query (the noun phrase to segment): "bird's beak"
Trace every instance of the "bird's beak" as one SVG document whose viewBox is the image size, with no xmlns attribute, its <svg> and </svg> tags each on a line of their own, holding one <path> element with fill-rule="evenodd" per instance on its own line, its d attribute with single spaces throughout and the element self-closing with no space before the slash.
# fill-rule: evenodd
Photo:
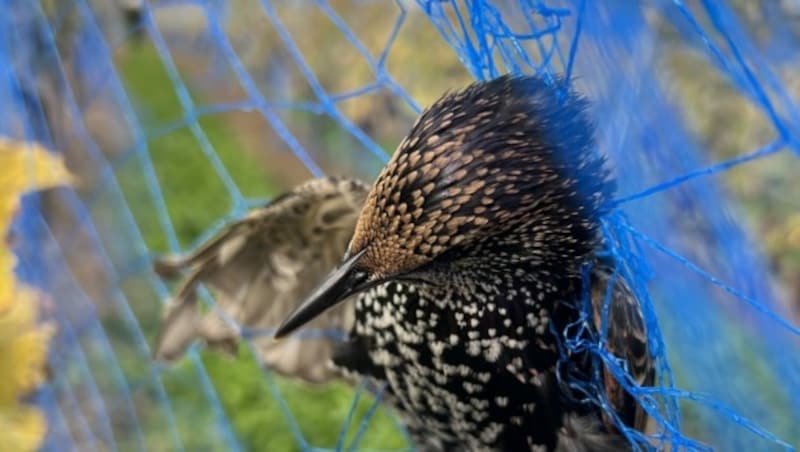
<svg viewBox="0 0 800 452">
<path fill-rule="evenodd" d="M 287 317 L 277 329 L 274 338 L 281 338 L 286 336 L 345 299 L 373 285 L 368 283 L 368 277 L 366 273 L 355 269 L 355 265 L 366 250 L 366 247 L 357 253 L 346 258 L 339 267 L 329 274 L 312 294 L 302 303 L 300 307 Z"/>
</svg>

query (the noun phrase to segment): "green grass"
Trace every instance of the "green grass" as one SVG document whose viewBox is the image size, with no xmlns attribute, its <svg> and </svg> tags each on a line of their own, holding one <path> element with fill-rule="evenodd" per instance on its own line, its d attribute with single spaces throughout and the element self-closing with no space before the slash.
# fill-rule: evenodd
<svg viewBox="0 0 800 452">
<path fill-rule="evenodd" d="M 205 350 L 201 355 L 203 364 L 239 442 L 248 450 L 284 451 L 301 450 L 290 431 L 286 416 L 270 388 L 277 387 L 289 406 L 306 440 L 315 447 L 335 447 L 354 398 L 354 390 L 343 383 L 322 387 L 313 387 L 277 377 L 260 369 L 253 357 L 244 352 L 234 360 Z M 155 198 L 145 183 L 145 166 L 151 164 L 181 247 L 189 246 L 204 231 L 231 211 L 232 199 L 215 168 L 201 149 L 196 138 L 187 126 L 150 139 L 141 154 L 130 155 L 117 166 L 116 176 L 149 250 L 158 253 L 168 251 L 168 237 L 160 223 Z M 180 121 L 184 114 L 158 56 L 152 47 L 142 45 L 131 49 L 119 59 L 119 69 L 145 131 L 151 133 Z M 202 391 L 194 363 L 185 359 L 174 367 L 163 372 L 162 377 L 183 444 L 189 450 L 223 450 L 225 443 L 213 426 L 221 424 Z M 260 163 L 243 149 L 235 135 L 221 117 L 206 117 L 198 123 L 238 187 L 249 196 L 274 196 L 278 192 Z M 167 412 L 157 404 L 158 394 L 151 388 L 138 388 L 133 391 L 146 446 L 165 451 L 170 443 Z M 370 421 L 360 446 L 385 450 L 405 447 L 403 436 L 387 413 L 381 408 Z M 144 298 L 155 296 L 140 285 L 129 283 L 123 287 L 144 331 L 154 331 L 159 318 L 153 311 L 138 307 L 148 303 Z M 130 380 L 148 379 L 149 362 L 141 362 L 129 344 L 114 344 L 115 353 Z M 364 395 L 357 406 L 355 418 L 347 431 L 347 441 L 352 439 L 371 401 Z M 136 434 L 126 430 L 130 426 L 121 425 L 114 428 L 122 449 L 135 448 Z M 113 328 L 123 327 L 111 317 L 106 325 Z"/>
<path fill-rule="evenodd" d="M 167 251 L 166 235 L 159 224 L 154 196 L 145 184 L 145 169 L 150 161 L 175 231 L 182 246 L 186 246 L 204 231 L 230 211 L 233 199 L 223 183 L 219 169 L 203 151 L 195 133 L 190 127 L 184 126 L 165 134 L 157 134 L 169 126 L 181 123 L 185 115 L 159 59 L 152 47 L 141 45 L 131 49 L 120 62 L 120 69 L 128 92 L 137 110 L 137 116 L 146 133 L 156 134 L 139 153 L 128 157 L 118 170 L 117 177 L 150 250 L 161 252 Z M 221 118 L 203 117 L 198 122 L 200 132 L 211 144 L 224 169 L 243 193 L 253 197 L 275 196 L 278 190 L 270 181 L 261 163 L 243 148 L 232 130 Z"/>
</svg>

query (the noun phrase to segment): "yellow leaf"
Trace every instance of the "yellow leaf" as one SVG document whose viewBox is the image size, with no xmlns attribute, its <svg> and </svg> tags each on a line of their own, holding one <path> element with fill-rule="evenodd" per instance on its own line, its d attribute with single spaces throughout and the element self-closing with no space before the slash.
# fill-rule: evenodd
<svg viewBox="0 0 800 452">
<path fill-rule="evenodd" d="M 4 168 L 3 177 L 0 181 L 8 189 L 12 189 L 15 194 L 34 189 L 41 189 L 54 186 L 70 184 L 72 179 L 65 167 L 61 158 L 58 154 L 51 153 L 38 144 L 13 141 L 0 137 L 0 167 Z M 8 194 L 8 190 L 2 192 Z"/>
<path fill-rule="evenodd" d="M 47 353 L 47 344 L 53 332 L 52 326 L 39 324 L 37 317 L 38 300 L 40 295 L 30 288 L 20 287 L 16 291 L 13 304 L 4 314 L 0 315 L 0 382 L 0 406 L 16 403 L 18 396 L 24 394 L 38 386 L 43 381 L 43 370 Z"/>
<path fill-rule="evenodd" d="M 0 408 L 0 450 L 11 452 L 26 452 L 38 450 L 45 435 L 45 421 L 43 416 L 38 411 L 31 407 L 25 406 L 17 406 L 8 411 L 5 406 Z"/>
<path fill-rule="evenodd" d="M 14 279 L 5 275 L 13 275 L 13 269 L 15 262 L 14 257 L 10 251 L 4 246 L 0 246 L 0 316 L 9 309 L 13 300 L 14 284 Z M 5 231 L 0 231 L 1 234 Z"/>
<path fill-rule="evenodd" d="M 38 144 L 13 141 L 0 136 L 0 196 L 0 239 L 4 238 L 19 204 L 19 198 L 26 190 L 41 189 L 72 183 L 72 178 L 64 166 L 60 156 L 49 152 Z M 15 264 L 15 259 L 6 246 L 0 246 L 0 316 L 6 310 L 12 301 L 13 287 L 13 276 L 11 272 Z"/>
<path fill-rule="evenodd" d="M 3 240 L 0 244 L 0 433 L 0 451 L 21 452 L 33 451 L 39 448 L 46 430 L 44 417 L 34 408 L 23 404 L 20 398 L 43 382 L 48 343 L 54 330 L 51 325 L 42 325 L 39 321 L 38 312 L 41 295 L 17 282 L 13 273 L 15 258 Z M 19 204 L 19 197 L 26 191 L 71 183 L 71 179 L 59 156 L 48 152 L 39 145 L 15 142 L 0 137 L 0 224 L 0 238 L 5 237 Z"/>
<path fill-rule="evenodd" d="M 48 188 L 56 186 L 70 184 L 72 180 L 59 155 L 51 153 L 39 145 L 31 143 L 25 143 L 13 141 L 0 137 L 0 167 L 2 171 L 0 175 L 0 231 L 5 231 L 8 227 L 14 212 L 18 205 L 20 194 L 31 190 Z"/>
</svg>

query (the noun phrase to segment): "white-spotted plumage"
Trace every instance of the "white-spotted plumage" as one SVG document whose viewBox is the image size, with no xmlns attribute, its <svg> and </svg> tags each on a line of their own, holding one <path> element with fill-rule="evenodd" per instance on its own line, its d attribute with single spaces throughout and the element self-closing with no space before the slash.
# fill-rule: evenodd
<svg viewBox="0 0 800 452">
<path fill-rule="evenodd" d="M 535 78 L 501 77 L 443 97 L 425 112 L 379 176 L 360 215 L 348 254 L 361 256 L 353 267 L 379 284 L 359 294 L 354 333 L 362 348 L 349 354 L 368 354 L 371 364 L 364 373 L 388 381 L 388 394 L 419 442 L 434 436 L 445 450 L 584 450 L 617 450 L 626 444 L 597 405 L 574 403 L 563 388 L 579 381 L 558 381 L 558 367 L 569 361 L 570 372 L 565 378 L 576 379 L 579 370 L 591 375 L 594 364 L 588 356 L 560 356 L 559 334 L 580 315 L 584 290 L 581 271 L 601 245 L 599 221 L 614 188 L 600 157 L 593 148 L 592 127 L 585 117 L 585 102 L 573 93 L 558 90 Z M 614 304 L 615 352 L 644 365 L 636 368 L 640 384 L 653 382 L 644 327 L 636 300 L 621 278 L 616 279 Z M 625 423 L 641 429 L 642 409 L 606 374 L 603 383 Z M 608 285 L 609 263 L 596 263 L 590 289 L 594 305 L 601 304 L 598 287 Z M 420 321 L 419 310 L 426 313 L 428 322 Z"/>
</svg>

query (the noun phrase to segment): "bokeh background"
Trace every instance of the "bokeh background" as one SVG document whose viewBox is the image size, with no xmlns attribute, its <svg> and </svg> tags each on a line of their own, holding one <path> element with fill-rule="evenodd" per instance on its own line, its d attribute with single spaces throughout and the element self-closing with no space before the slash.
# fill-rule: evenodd
<svg viewBox="0 0 800 452">
<path fill-rule="evenodd" d="M 251 208 L 312 177 L 329 174 L 372 180 L 420 111 L 444 91 L 508 71 L 573 76 L 575 86 L 593 100 L 600 148 L 608 155 L 620 183 L 620 213 L 607 226 L 640 289 L 648 289 L 647 305 L 663 372 L 659 398 L 666 423 L 683 432 L 666 434 L 673 445 L 699 448 L 703 442 L 723 450 L 786 450 L 800 443 L 800 357 L 798 319 L 800 304 L 800 166 L 797 137 L 800 93 L 800 1 L 542 1 L 498 2 L 337 0 L 269 1 L 4 0 L 0 19 L 1 133 L 19 140 L 41 143 L 64 158 L 77 183 L 26 197 L 14 230 L 19 277 L 49 294 L 40 316 L 58 327 L 48 356 L 48 381 L 29 398 L 47 417 L 44 450 L 243 450 L 286 451 L 310 449 L 402 450 L 409 447 L 400 426 L 368 393 L 340 384 L 314 387 L 280 378 L 261 366 L 245 342 L 234 360 L 196 346 L 174 367 L 152 363 L 149 350 L 170 288 L 149 269 L 153 256 L 190 250 Z"/>
</svg>

